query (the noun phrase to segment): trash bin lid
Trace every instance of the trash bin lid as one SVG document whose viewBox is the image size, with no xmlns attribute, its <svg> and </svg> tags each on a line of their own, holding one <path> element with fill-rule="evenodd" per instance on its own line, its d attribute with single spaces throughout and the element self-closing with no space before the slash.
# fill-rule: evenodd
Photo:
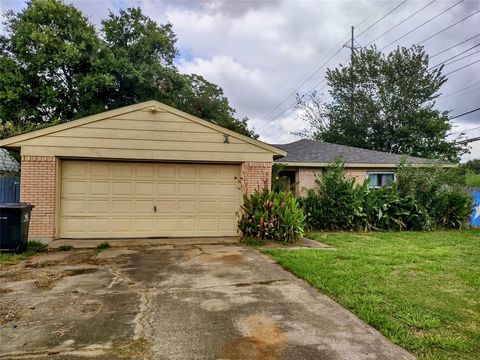
<svg viewBox="0 0 480 360">
<path fill-rule="evenodd" d="M 8 209 L 19 209 L 30 208 L 34 208 L 34 205 L 29 204 L 31 203 L 22 202 L 19 202 L 15 203 L 0 203 L 0 210 L 1 208 Z"/>
</svg>

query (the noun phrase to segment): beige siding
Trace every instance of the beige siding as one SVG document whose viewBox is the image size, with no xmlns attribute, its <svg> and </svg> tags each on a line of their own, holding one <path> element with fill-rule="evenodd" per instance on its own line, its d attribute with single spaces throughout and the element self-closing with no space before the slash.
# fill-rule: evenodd
<svg viewBox="0 0 480 360">
<path fill-rule="evenodd" d="M 18 145 L 22 147 L 22 155 L 40 155 L 113 159 L 115 158 L 126 159 L 188 161 L 215 161 L 234 162 L 253 161 L 272 161 L 272 152 L 233 136 L 229 136 L 229 143 L 224 143 L 224 137 L 223 133 L 170 112 L 154 112 L 147 110 L 138 110 L 129 113 L 89 123 L 19 142 Z"/>
</svg>

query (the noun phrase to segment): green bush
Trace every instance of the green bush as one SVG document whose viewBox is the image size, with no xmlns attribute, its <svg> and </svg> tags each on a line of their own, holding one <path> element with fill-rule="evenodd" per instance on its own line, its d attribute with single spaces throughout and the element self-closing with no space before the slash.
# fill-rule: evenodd
<svg viewBox="0 0 480 360">
<path fill-rule="evenodd" d="M 397 174 L 397 181 L 381 188 L 370 188 L 368 179 L 362 184 L 358 184 L 346 175 L 344 164 L 339 161 L 328 167 L 321 178 L 317 179 L 318 189 L 309 191 L 307 197 L 301 199 L 300 203 L 307 216 L 307 227 L 314 230 L 430 230 L 438 227 L 445 228 L 461 228 L 471 212 L 471 198 L 461 189 L 464 185 L 464 177 L 461 170 L 455 169 L 444 169 L 436 167 L 420 168 L 404 164 L 400 164 Z"/>
<path fill-rule="evenodd" d="M 257 191 L 251 195 L 244 195 L 238 226 L 244 240 L 267 241 L 272 241 L 292 243 L 300 239 L 304 234 L 305 215 L 300 207 L 296 198 L 291 192 L 280 191 L 276 192 L 265 189 L 261 191 Z"/>
</svg>

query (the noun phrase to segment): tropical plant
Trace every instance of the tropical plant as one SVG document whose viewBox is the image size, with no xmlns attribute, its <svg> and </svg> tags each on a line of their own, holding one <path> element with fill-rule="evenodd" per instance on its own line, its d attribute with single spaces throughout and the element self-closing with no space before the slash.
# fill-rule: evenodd
<svg viewBox="0 0 480 360">
<path fill-rule="evenodd" d="M 269 241 L 292 243 L 298 241 L 304 234 L 305 215 L 300 207 L 296 198 L 293 193 L 282 191 L 276 192 L 266 189 L 256 191 L 250 195 L 243 195 L 243 204 L 240 213 L 240 218 L 238 222 L 238 227 L 244 240 Z"/>
</svg>

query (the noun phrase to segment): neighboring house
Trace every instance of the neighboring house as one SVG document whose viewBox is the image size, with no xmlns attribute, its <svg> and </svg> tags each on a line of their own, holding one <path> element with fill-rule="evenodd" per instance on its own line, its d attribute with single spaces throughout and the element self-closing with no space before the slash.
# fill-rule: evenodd
<svg viewBox="0 0 480 360">
<path fill-rule="evenodd" d="M 7 176 L 13 176 L 18 174 L 19 172 L 19 165 L 8 153 L 5 149 L 0 149 L 0 177 Z"/>
<path fill-rule="evenodd" d="M 308 189 L 315 188 L 316 184 L 315 180 L 320 177 L 325 167 L 334 162 L 340 157 L 345 164 L 347 174 L 355 178 L 358 183 L 363 183 L 366 178 L 370 178 L 370 185 L 376 187 L 381 186 L 395 179 L 396 169 L 403 156 L 388 153 L 323 142 L 319 142 L 312 140 L 303 139 L 287 144 L 273 146 L 287 151 L 287 156 L 276 160 L 277 163 L 284 164 L 285 168 L 282 173 L 286 180 L 289 187 L 299 195 L 305 195 Z M 455 164 L 441 163 L 429 159 L 414 157 L 406 157 L 407 162 L 419 166 L 439 164 L 445 167 L 453 167 Z"/>
<path fill-rule="evenodd" d="M 21 200 L 35 204 L 32 214 L 29 237 L 47 240 L 58 238 L 123 238 L 213 236 L 237 236 L 237 217 L 242 195 L 239 189 L 239 178 L 243 179 L 245 190 L 250 193 L 259 187 L 270 186 L 271 170 L 274 158 L 286 156 L 286 151 L 226 129 L 155 101 L 149 101 L 0 140 L 0 146 L 21 152 Z"/>
</svg>

